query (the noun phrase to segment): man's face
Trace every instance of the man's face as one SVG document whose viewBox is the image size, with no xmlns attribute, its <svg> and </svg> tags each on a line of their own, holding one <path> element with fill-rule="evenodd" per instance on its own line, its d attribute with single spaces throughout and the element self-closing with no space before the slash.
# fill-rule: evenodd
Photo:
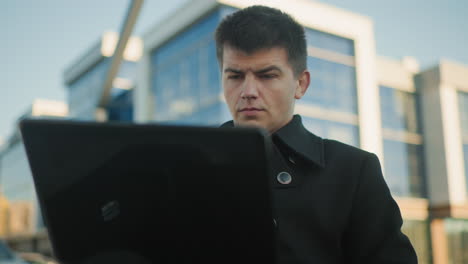
<svg viewBox="0 0 468 264">
<path fill-rule="evenodd" d="M 306 70 L 297 77 L 294 76 L 292 68 L 288 61 L 288 56 L 285 48 L 272 48 L 259 50 L 251 54 L 247 54 L 239 50 L 232 48 L 228 45 L 224 45 L 222 71 L 224 95 L 236 126 L 251 126 L 260 127 L 265 129 L 272 133 L 285 125 L 292 119 L 295 99 L 300 99 L 306 91 L 310 81 L 310 76 L 308 71 Z"/>
</svg>

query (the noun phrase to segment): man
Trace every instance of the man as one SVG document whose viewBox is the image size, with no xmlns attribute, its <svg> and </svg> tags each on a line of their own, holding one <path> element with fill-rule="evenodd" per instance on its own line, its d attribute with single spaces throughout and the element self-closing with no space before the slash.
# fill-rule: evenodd
<svg viewBox="0 0 468 264">
<path fill-rule="evenodd" d="M 375 155 L 336 141 L 323 139 L 312 134 L 303 127 L 300 116 L 293 114 L 295 101 L 304 95 L 310 83 L 310 74 L 306 68 L 306 43 L 303 28 L 288 15 L 276 9 L 262 6 L 254 6 L 239 11 L 227 17 L 221 22 L 216 31 L 217 56 L 221 67 L 224 94 L 233 119 L 222 126 L 252 126 L 264 128 L 269 132 L 275 147 L 273 155 L 275 218 L 277 229 L 277 263 L 360 263 L 417 263 L 416 253 L 408 239 L 401 231 L 402 220 L 398 206 L 391 196 L 383 177 L 378 159 Z"/>
</svg>

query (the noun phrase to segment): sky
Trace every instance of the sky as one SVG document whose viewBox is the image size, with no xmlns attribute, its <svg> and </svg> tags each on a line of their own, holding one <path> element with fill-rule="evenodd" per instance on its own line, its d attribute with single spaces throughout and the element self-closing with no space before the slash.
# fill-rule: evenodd
<svg viewBox="0 0 468 264">
<path fill-rule="evenodd" d="M 16 119 L 25 112 L 35 98 L 58 100 L 66 100 L 66 90 L 63 83 L 63 71 L 98 41 L 104 31 L 118 31 L 124 19 L 130 0 L 82 0 L 78 1 L 66 0 L 2 0 L 0 4 L 0 105 L 0 143 L 8 138 L 14 130 Z M 415 57 L 419 62 L 422 69 L 435 65 L 440 59 L 447 59 L 468 65 L 468 1 L 464 0 L 321 0 L 320 2 L 370 17 L 373 21 L 376 40 L 377 54 L 397 59 L 407 56 Z M 140 36 L 152 26 L 190 0 L 146 0 L 143 6 L 133 33 Z"/>
</svg>

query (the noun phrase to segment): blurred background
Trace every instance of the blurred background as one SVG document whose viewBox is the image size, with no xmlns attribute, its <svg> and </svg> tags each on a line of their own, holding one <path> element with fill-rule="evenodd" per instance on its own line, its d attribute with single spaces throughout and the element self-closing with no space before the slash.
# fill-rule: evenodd
<svg viewBox="0 0 468 264">
<path fill-rule="evenodd" d="M 312 0 L 267 1 L 227 0 L 199 0 L 145 1 L 139 10 L 133 9 L 131 0 L 70 1 L 48 0 L 9 0 L 0 2 L 0 58 L 4 59 L 0 66 L 0 233 L 0 238 L 17 252 L 35 252 L 47 256 L 52 254 L 46 230 L 40 212 L 21 137 L 16 126 L 18 120 L 27 117 L 83 120 L 168 123 L 216 126 L 231 119 L 223 98 L 213 36 L 214 30 L 222 18 L 240 8 L 259 3 L 279 8 L 295 17 L 305 27 L 308 44 L 308 66 L 311 73 L 312 83 L 305 97 L 296 103 L 296 113 L 301 114 L 307 128 L 319 136 L 336 139 L 378 154 L 382 163 L 385 178 L 400 207 L 404 220 L 403 230 L 410 238 L 417 251 L 420 263 L 468 263 L 468 15 L 468 1 L 438 1 Z M 116 49 L 119 42 L 126 45 Z"/>
</svg>

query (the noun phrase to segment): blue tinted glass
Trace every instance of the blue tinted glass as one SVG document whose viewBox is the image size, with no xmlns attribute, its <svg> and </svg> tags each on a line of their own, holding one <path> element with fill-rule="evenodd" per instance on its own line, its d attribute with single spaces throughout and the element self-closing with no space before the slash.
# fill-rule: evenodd
<svg viewBox="0 0 468 264">
<path fill-rule="evenodd" d="M 316 135 L 321 137 L 340 141 L 347 144 L 354 146 L 359 147 L 359 131 L 357 126 L 348 124 L 318 119 L 307 117 L 302 116 L 304 126 L 310 131 Z"/>
<path fill-rule="evenodd" d="M 108 121 L 129 121 L 133 120 L 133 90 L 120 90 L 120 93 L 111 100 L 107 108 L 108 116 Z"/>
<path fill-rule="evenodd" d="M 11 143 L 1 154 L 0 181 L 0 192 L 10 201 L 23 201 L 33 203 L 36 198 L 31 172 L 29 168 L 26 153 L 22 141 L 18 141 Z"/>
<path fill-rule="evenodd" d="M 221 77 L 220 68 L 216 55 L 216 45 L 214 40 L 209 43 L 208 64 L 208 69 L 205 69 L 208 71 L 209 90 L 209 97 L 211 97 L 215 96 L 215 97 L 219 96 L 219 95 L 221 91 Z"/>
<path fill-rule="evenodd" d="M 166 123 L 174 124 L 191 125 L 199 125 L 218 126 L 227 121 L 231 119 L 230 116 L 229 111 L 226 104 L 221 102 L 218 102 L 213 104 L 202 107 L 193 112 L 188 115 L 182 116 L 181 118 L 165 122 Z"/>
<path fill-rule="evenodd" d="M 136 77 L 137 65 L 135 62 L 127 61 L 122 61 L 122 62 L 119 68 L 118 77 L 127 79 L 131 80 L 135 80 Z"/>
<path fill-rule="evenodd" d="M 464 144 L 463 143 L 464 159 L 465 175 L 466 189 L 468 193 L 468 143 Z"/>
<path fill-rule="evenodd" d="M 207 38 L 211 39 L 220 19 L 219 12 L 220 11 L 216 11 L 211 14 L 193 25 L 185 31 L 181 33 L 162 46 L 152 53 L 152 58 L 151 60 L 154 67 L 159 67 L 168 62 L 169 61 L 177 59 L 183 57 L 186 50 L 193 48 L 195 43 L 202 41 Z"/>
<path fill-rule="evenodd" d="M 336 52 L 339 53 L 351 56 L 354 56 L 354 44 L 353 40 L 341 37 L 327 33 L 315 30 L 310 28 L 306 28 L 306 39 L 309 46 L 311 46 Z"/>
<path fill-rule="evenodd" d="M 102 95 L 102 90 L 110 62 L 111 58 L 104 58 L 68 86 L 68 100 L 70 116 L 79 119 L 94 119 L 94 114 L 97 103 Z M 123 78 L 131 83 L 135 84 L 137 65 L 135 62 L 123 61 L 120 66 L 117 76 L 119 78 Z M 118 96 L 119 90 L 112 89 L 111 94 L 112 97 Z"/>
<path fill-rule="evenodd" d="M 416 133 L 420 133 L 420 128 L 418 118 L 417 95 L 412 93 L 402 91 L 384 86 L 380 86 L 381 113 L 382 117 L 382 127 L 402 131 L 406 131 Z"/>
<path fill-rule="evenodd" d="M 355 68 L 348 66 L 313 57 L 308 57 L 307 61 L 311 76 L 311 83 L 306 93 L 302 99 L 304 102 L 328 109 L 338 111 L 357 114 L 357 98 L 356 77 Z"/>
<path fill-rule="evenodd" d="M 221 19 L 222 19 L 227 16 L 233 13 L 238 10 L 239 10 L 239 9 L 229 6 L 222 6 L 220 10 L 221 11 L 220 14 Z"/>
<path fill-rule="evenodd" d="M 323 138 L 327 138 L 327 125 L 325 120 L 316 119 L 308 117 L 302 116 L 301 115 L 302 118 L 304 127 L 311 132 L 316 135 Z"/>
<path fill-rule="evenodd" d="M 5 263 L 12 263 L 14 260 L 14 256 L 12 251 L 8 248 L 6 244 L 4 244 L 0 239 L 0 261 L 5 261 Z"/>
<path fill-rule="evenodd" d="M 200 56 L 199 55 L 201 51 L 200 50 L 193 53 L 188 57 L 187 70 L 186 74 L 187 78 L 186 91 L 185 91 L 187 99 L 193 102 L 194 107 L 198 107 L 199 100 L 200 96 L 199 94 L 200 88 L 200 80 L 201 70 L 199 66 L 200 62 L 199 60 Z"/>
<path fill-rule="evenodd" d="M 95 108 L 98 101 L 100 99 L 110 60 L 109 58 L 105 58 L 85 72 L 70 84 L 68 86 L 68 103 L 70 116 L 76 118 L 93 118 Z"/>
<path fill-rule="evenodd" d="M 460 118 L 461 124 L 462 134 L 466 141 L 468 141 L 468 93 L 466 92 L 459 92 L 458 94 L 460 114 Z"/>
<path fill-rule="evenodd" d="M 422 156 L 422 145 L 416 145 L 403 142 L 390 140 L 384 140 L 384 153 L 385 173 L 384 175 L 387 183 L 390 189 L 395 196 L 406 197 L 425 197 L 425 191 L 423 175 Z"/>
<path fill-rule="evenodd" d="M 221 91 L 220 82 L 220 74 L 216 56 L 215 43 L 213 37 L 214 31 L 220 19 L 219 10 L 217 10 L 212 13 L 195 24 L 154 51 L 151 56 L 151 84 L 155 97 L 155 115 L 158 120 L 177 120 L 184 116 L 189 112 L 197 111 L 214 103 L 219 100 L 219 95 Z"/>
</svg>

